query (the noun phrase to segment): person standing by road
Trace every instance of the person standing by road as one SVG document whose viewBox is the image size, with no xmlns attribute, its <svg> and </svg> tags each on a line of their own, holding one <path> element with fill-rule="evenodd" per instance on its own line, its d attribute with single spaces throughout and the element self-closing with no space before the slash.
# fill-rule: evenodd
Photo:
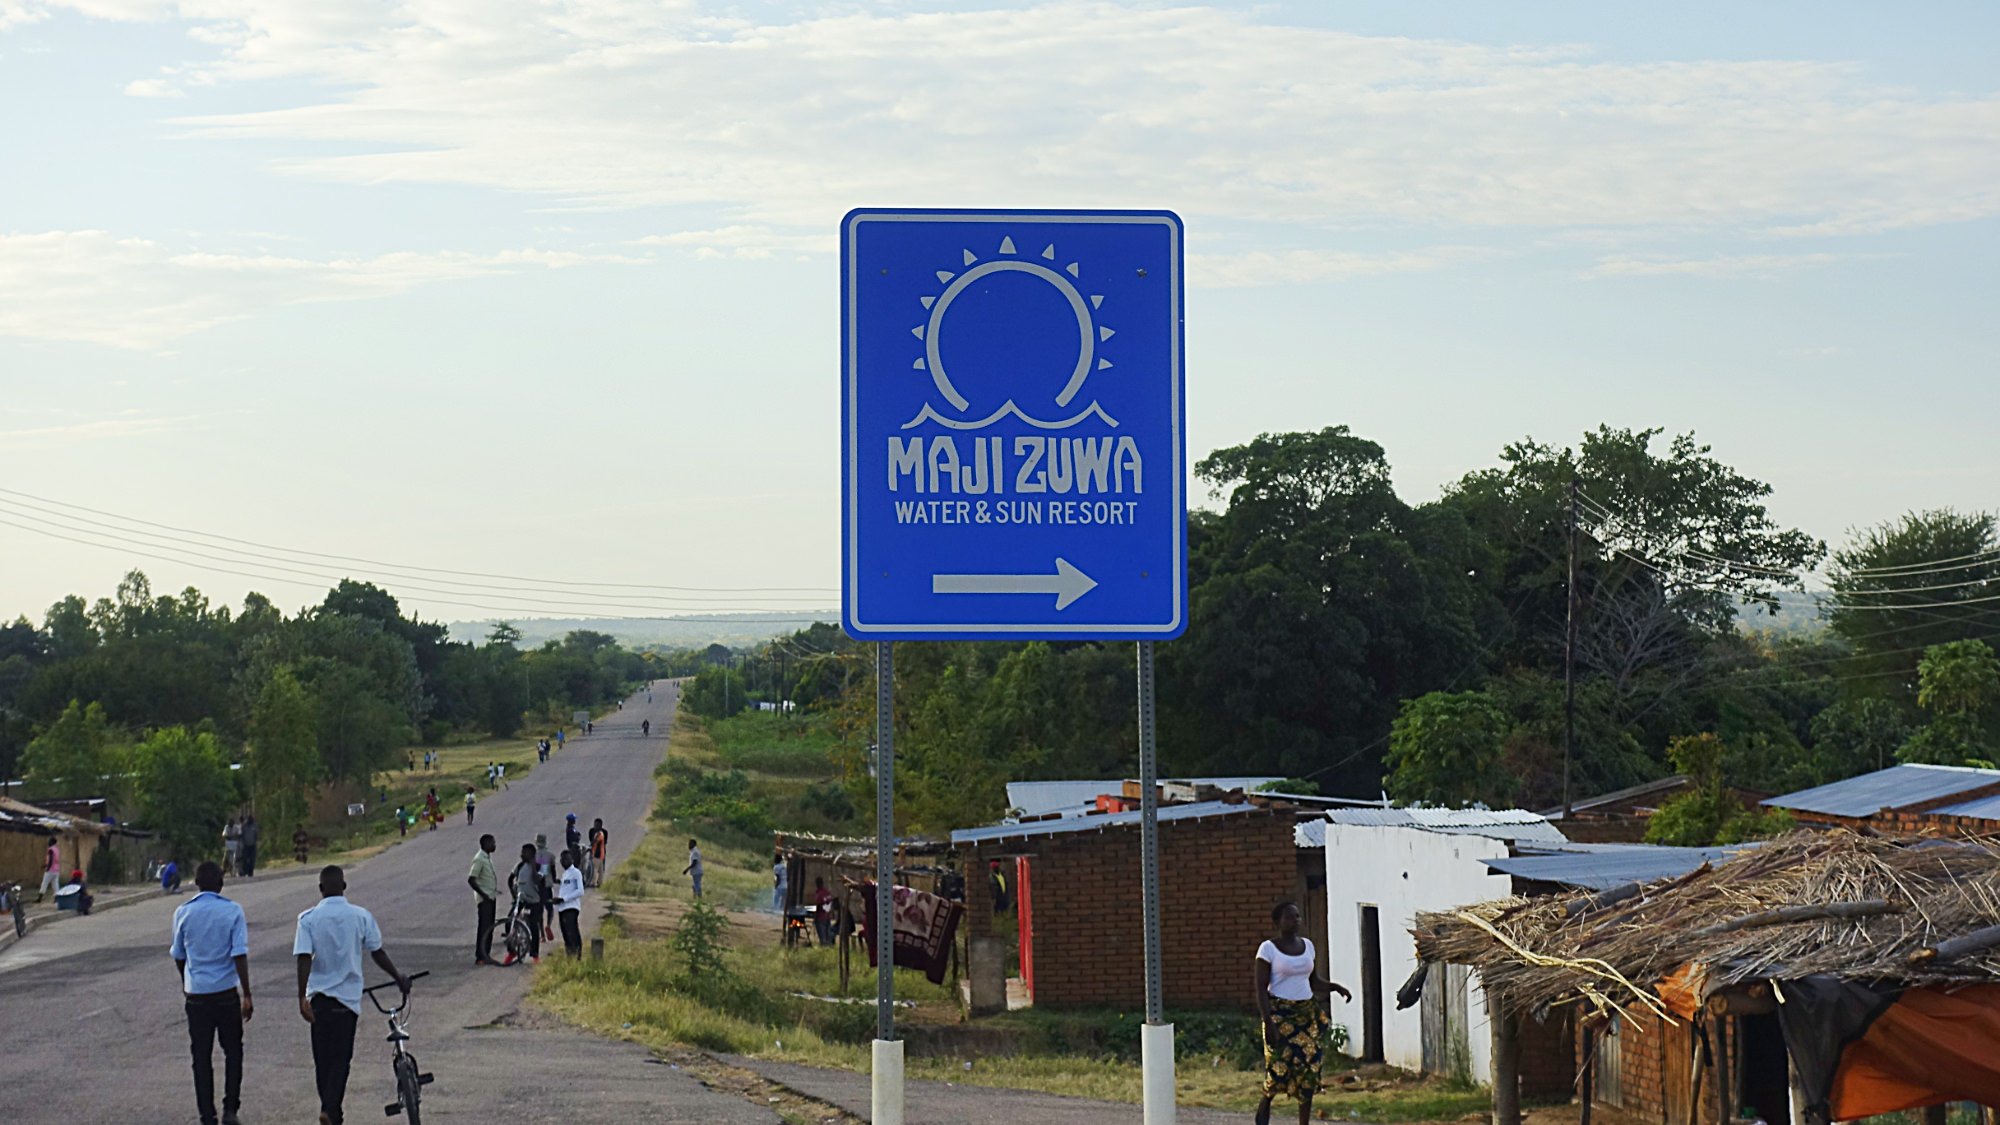
<svg viewBox="0 0 2000 1125">
<path fill-rule="evenodd" d="M 564 847 L 580 860 L 582 853 L 582 836 L 579 828 L 577 815 L 573 812 L 566 815 Z"/>
<path fill-rule="evenodd" d="M 254 816 L 245 815 L 242 826 L 240 859 L 242 876 L 246 878 L 253 877 L 256 865 L 261 832 Z"/>
<path fill-rule="evenodd" d="M 509 889 L 521 906 L 529 931 L 529 963 L 538 963 L 543 929 L 543 904 L 548 898 L 548 888 L 537 860 L 537 850 L 535 844 L 525 843 L 520 848 L 519 859 L 508 879 Z"/>
<path fill-rule="evenodd" d="M 310 839 L 303 824 L 295 829 L 292 836 L 295 858 L 300 865 L 307 863 Z"/>
<path fill-rule="evenodd" d="M 491 952 L 492 933 L 495 928 L 498 884 L 497 875 L 491 857 L 497 847 L 497 841 L 491 834 L 481 835 L 469 872 L 468 882 L 476 896 L 477 922 L 475 942 L 475 965 L 492 965 Z"/>
<path fill-rule="evenodd" d="M 774 884 L 772 903 L 774 912 L 783 916 L 787 910 L 788 865 L 782 852 L 777 852 L 774 856 L 773 872 Z"/>
<path fill-rule="evenodd" d="M 440 799 L 434 786 L 429 788 L 425 796 L 426 816 L 430 823 L 429 831 L 436 831 L 443 818 Z"/>
<path fill-rule="evenodd" d="M 581 959 L 582 941 L 580 930 L 580 912 L 584 895 L 583 877 L 575 851 L 566 849 L 560 854 L 561 873 L 558 885 L 556 905 L 566 953 L 573 960 Z"/>
<path fill-rule="evenodd" d="M 601 818 L 595 818 L 588 836 L 590 885 L 601 887 L 605 871 L 608 851 L 608 835 Z"/>
<path fill-rule="evenodd" d="M 474 824 L 476 802 L 475 790 L 473 786 L 467 785 L 464 797 L 464 804 L 467 826 Z"/>
<path fill-rule="evenodd" d="M 233 872 L 240 870 L 241 826 L 240 818 L 226 821 L 222 834 L 224 850 L 224 869 Z"/>
<path fill-rule="evenodd" d="M 1337 991 L 1345 1001 L 1352 999 L 1348 989 L 1318 976 L 1314 944 L 1299 933 L 1301 914 L 1298 905 L 1286 900 L 1273 908 L 1271 917 L 1277 928 L 1277 936 L 1260 944 L 1255 955 L 1255 985 L 1262 1023 L 1266 1075 L 1255 1119 L 1258 1125 L 1269 1125 L 1273 1098 L 1282 1095 L 1298 1100 L 1300 1125 L 1310 1123 L 1313 1099 L 1320 1089 L 1323 1047 L 1330 1020 L 1322 1000 Z"/>
<path fill-rule="evenodd" d="M 538 833 L 535 838 L 536 862 L 546 892 L 543 897 L 544 915 L 541 921 L 547 940 L 554 941 L 555 905 L 553 890 L 556 884 L 557 873 L 554 853 L 549 849 L 546 834 Z"/>
<path fill-rule="evenodd" d="M 248 959 L 247 922 L 242 906 L 222 896 L 223 869 L 214 862 L 203 862 L 194 874 L 198 893 L 174 912 L 169 952 L 181 977 L 191 1052 L 197 1109 L 203 1125 L 218 1125 L 212 1056 L 214 1046 L 219 1040 L 225 1059 L 221 1125 L 238 1125 L 243 1069 L 243 1029 L 253 1012 Z"/>
<path fill-rule="evenodd" d="M 682 874 L 691 876 L 693 894 L 696 899 L 702 898 L 703 868 L 702 858 L 696 839 L 690 838 L 688 842 L 688 851 L 689 861 Z"/>
<path fill-rule="evenodd" d="M 59 892 L 62 886 L 60 849 L 57 836 L 51 835 L 47 839 L 43 861 L 43 869 L 40 887 L 37 898 L 38 904 L 49 894 Z"/>
<path fill-rule="evenodd" d="M 318 880 L 322 901 L 299 915 L 294 944 L 297 967 L 299 1011 L 310 1027 L 321 1125 L 340 1125 L 363 989 L 363 953 L 367 954 L 393 978 L 406 997 L 411 985 L 384 950 L 380 929 L 371 913 L 347 901 L 344 874 L 339 865 L 323 867 Z"/>
</svg>

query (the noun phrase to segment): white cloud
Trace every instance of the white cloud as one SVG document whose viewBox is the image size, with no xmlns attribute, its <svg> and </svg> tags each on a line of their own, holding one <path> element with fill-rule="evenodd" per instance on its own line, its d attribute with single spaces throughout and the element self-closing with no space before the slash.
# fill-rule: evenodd
<svg viewBox="0 0 2000 1125">
<path fill-rule="evenodd" d="M 1315 229 L 1383 223 L 1470 228 L 1858 232 L 2000 214 L 2000 98 L 1881 89 L 1849 65 L 1785 61 L 1604 62 L 1582 49 L 1531 49 L 1359 35 L 1263 22 L 1241 9 L 1057 2 L 1025 10 L 902 12 L 873 8 L 779 24 L 710 18 L 695 3 L 509 0 L 42 0 L 109 18 L 159 18 L 170 9 L 210 51 L 168 72 L 187 85 L 288 80 L 287 92 L 320 91 L 284 109 L 191 117 L 182 123 L 201 135 L 338 144 L 338 154 L 286 158 L 284 170 L 325 180 L 474 184 L 537 194 L 577 207 L 697 206 L 782 236 L 826 232 L 851 204 L 1170 205 L 1194 219 L 1268 221 Z M 755 254 L 755 247 L 722 239 L 704 244 L 713 254 Z"/>
<path fill-rule="evenodd" d="M 1818 267 L 1853 259 L 1880 256 L 1832 253 L 1725 255 L 1694 259 L 1679 259 L 1659 257 L 1626 257 L 1602 259 L 1582 275 L 1587 278 L 1665 276 L 1685 276 L 1707 278 L 1749 277 L 1766 278 L 1797 270 Z"/>
<path fill-rule="evenodd" d="M 1492 255 L 1492 250 L 1471 246 L 1443 246 L 1417 250 L 1375 253 L 1304 250 L 1191 255 L 1188 264 L 1188 284 L 1199 287 L 1226 288 L 1281 284 L 1304 284 L 1386 274 L 1428 271 Z"/>
<path fill-rule="evenodd" d="M 180 98 L 185 96 L 185 92 L 165 78 L 135 80 L 127 84 L 124 91 L 127 96 L 149 98 Z"/>
<path fill-rule="evenodd" d="M 102 231 L 55 231 L 0 236 L 0 336 L 87 342 L 134 349 L 154 349 L 183 336 L 272 307 L 311 301 L 357 299 L 393 295 L 425 283 L 514 273 L 529 268 L 562 268 L 590 261 L 636 261 L 627 257 L 521 249 L 492 254 L 398 252 L 363 258 L 318 259 L 178 250 L 144 239 L 120 238 Z"/>
<path fill-rule="evenodd" d="M 200 416 L 167 417 L 146 415 L 129 410 L 121 412 L 121 416 L 56 425 L 0 430 L 0 448 L 42 447 L 86 441 L 137 436 L 181 429 L 204 419 Z"/>
<path fill-rule="evenodd" d="M 692 252 L 696 257 L 713 258 L 768 259 L 778 254 L 811 254 L 830 253 L 837 249 L 837 237 L 830 231 L 823 234 L 794 233 L 760 225 L 734 225 L 721 228 L 651 235 L 635 240 L 635 245 L 667 247 Z"/>
</svg>

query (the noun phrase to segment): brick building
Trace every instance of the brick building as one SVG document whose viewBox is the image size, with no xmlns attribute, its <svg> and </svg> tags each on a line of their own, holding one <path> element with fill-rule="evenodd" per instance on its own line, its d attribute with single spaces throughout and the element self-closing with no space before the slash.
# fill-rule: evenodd
<svg viewBox="0 0 2000 1125">
<path fill-rule="evenodd" d="M 1138 813 L 1113 813 L 961 830 L 952 834 L 966 878 L 967 927 L 972 937 L 994 932 L 995 910 L 988 865 L 999 864 L 1011 902 L 1001 916 L 1018 918 L 1020 967 L 1036 1006 L 1142 1008 L 1144 994 Z M 1211 800 L 1159 809 L 1163 993 L 1170 1008 L 1255 1010 L 1251 965 L 1256 948 L 1270 933 L 1270 910 L 1278 902 L 1299 897 L 1293 811 Z"/>
<path fill-rule="evenodd" d="M 1786 809 L 1801 826 L 1825 828 L 1840 827 L 1896 835 L 2000 835 L 2000 770 L 1917 764 L 1902 764 L 1866 774 L 1762 801 L 1763 806 Z"/>
</svg>

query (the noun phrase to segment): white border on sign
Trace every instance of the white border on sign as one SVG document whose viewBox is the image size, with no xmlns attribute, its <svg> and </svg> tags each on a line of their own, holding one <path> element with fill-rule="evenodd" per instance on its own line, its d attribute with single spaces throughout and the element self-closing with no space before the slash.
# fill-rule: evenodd
<svg viewBox="0 0 2000 1125">
<path fill-rule="evenodd" d="M 1174 633 L 1181 627 L 1184 614 L 1185 456 L 1181 412 L 1185 390 L 1182 366 L 1182 227 L 1174 216 L 1155 214 L 1052 214 L 1024 211 L 947 213 L 870 211 L 849 216 L 845 242 L 847 354 L 845 358 L 847 423 L 845 436 L 848 488 L 845 536 L 848 556 L 843 589 L 843 625 L 856 633 L 1004 634 L 1021 633 L 1145 636 Z M 1168 228 L 1170 243 L 1170 370 L 1175 383 L 1170 403 L 1171 431 L 1174 460 L 1172 505 L 1181 517 L 1170 528 L 1173 612 L 1167 623 L 1143 625 L 1043 623 L 973 624 L 870 624 L 862 620 L 859 551 L 858 385 L 859 381 L 857 296 L 859 289 L 857 254 L 859 227 L 866 222 L 1008 222 L 1047 223 L 1158 225 Z"/>
</svg>

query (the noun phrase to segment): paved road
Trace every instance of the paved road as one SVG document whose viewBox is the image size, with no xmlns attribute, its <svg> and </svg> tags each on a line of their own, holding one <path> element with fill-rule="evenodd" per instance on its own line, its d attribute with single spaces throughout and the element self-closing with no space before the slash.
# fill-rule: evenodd
<svg viewBox="0 0 2000 1125">
<path fill-rule="evenodd" d="M 908 1125 L 1019 1125 L 1025 1121 L 1041 1125 L 1112 1125 L 1141 1122 L 1143 1113 L 1141 1106 L 1062 1096 L 1040 1092 L 910 1079 L 905 1092 L 905 1119 Z M 870 1114 L 872 1093 L 870 1075 L 734 1056 L 723 1056 L 725 1062 L 741 1067 L 817 1101 L 836 1106 L 866 1120 Z M 1248 1120 L 1249 1114 L 1180 1106 L 1176 1120 L 1187 1125 L 1234 1125 Z M 1274 1120 L 1283 1121 L 1296 1117 L 1296 1103 L 1282 1102 L 1275 1107 Z"/>
<path fill-rule="evenodd" d="M 651 773 L 663 755 L 677 698 L 663 683 L 649 705 L 643 692 L 506 791 L 481 794 L 476 827 L 465 827 L 462 812 L 437 832 L 424 831 L 348 871 L 349 896 L 376 914 L 390 952 L 403 972 L 432 971 L 419 985 L 412 1029 L 421 1061 L 438 1079 L 426 1092 L 426 1121 L 774 1123 L 770 1111 L 706 1089 L 682 1072 L 650 1063 L 646 1051 L 568 1030 L 519 1025 L 517 1012 L 530 970 L 477 968 L 471 962 L 474 910 L 464 876 L 480 831 L 500 838 L 499 861 L 543 831 L 560 847 L 565 812 L 605 819 L 614 865 L 638 838 L 656 789 Z M 178 982 L 166 952 L 170 914 L 183 898 L 164 898 L 46 927 L 0 954 L 0 1100 L 8 1123 L 85 1122 L 177 1123 L 196 1121 Z M 308 1031 L 298 1012 L 291 943 L 296 915 L 318 899 L 310 871 L 232 881 L 224 891 L 248 911 L 257 1012 L 246 1033 L 245 1122 L 313 1122 L 316 1112 Z M 346 1107 L 350 1122 L 377 1120 L 393 1092 L 379 1022 L 365 1006 Z M 638 724 L 649 717 L 657 736 L 642 739 Z"/>
</svg>

